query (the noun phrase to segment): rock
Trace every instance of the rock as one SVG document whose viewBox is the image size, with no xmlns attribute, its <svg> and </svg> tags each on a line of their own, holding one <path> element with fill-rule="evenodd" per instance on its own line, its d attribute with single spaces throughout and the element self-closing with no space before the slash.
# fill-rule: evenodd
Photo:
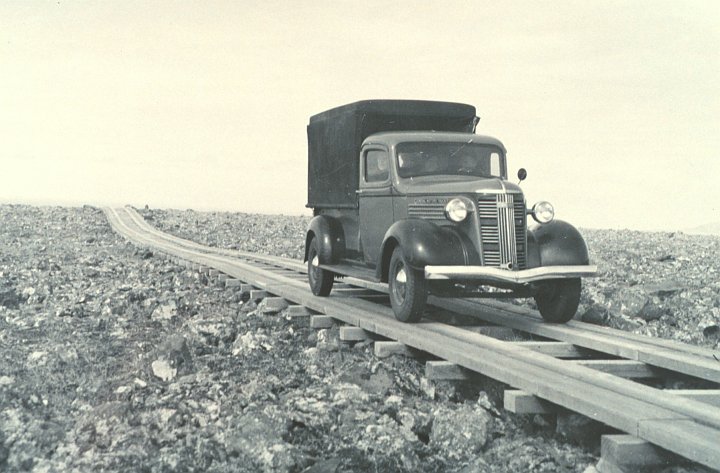
<svg viewBox="0 0 720 473">
<path fill-rule="evenodd" d="M 417 471 L 422 463 L 416 452 L 422 444 L 410 430 L 399 425 L 390 417 L 383 415 L 374 423 L 367 425 L 356 445 L 365 452 L 381 452 L 393 461 L 379 468 L 382 471 Z"/>
<path fill-rule="evenodd" d="M 471 461 L 468 465 L 459 470 L 458 469 L 458 473 L 492 473 L 496 470 L 490 465 L 481 457 L 477 457 Z"/>
<path fill-rule="evenodd" d="M 0 386 L 5 386 L 14 384 L 15 381 L 13 377 L 2 375 L 4 376 L 0 376 Z"/>
<path fill-rule="evenodd" d="M 317 341 L 316 346 L 318 350 L 333 352 L 338 350 L 340 345 L 339 336 L 337 330 L 329 329 L 322 329 L 317 332 Z"/>
<path fill-rule="evenodd" d="M 227 317 L 224 318 L 216 316 L 211 317 L 194 317 L 188 323 L 191 329 L 197 334 L 204 343 L 214 346 L 229 344 L 233 343 L 237 336 L 237 328 L 235 322 L 231 319 Z"/>
<path fill-rule="evenodd" d="M 644 288 L 647 293 L 651 295 L 656 295 L 662 297 L 666 297 L 683 291 L 687 289 L 686 285 L 672 279 L 668 279 L 657 283 L 645 285 Z"/>
<path fill-rule="evenodd" d="M 331 458 L 326 460 L 322 460 L 316 463 L 307 469 L 303 470 L 303 473 L 336 473 L 338 469 L 342 462 L 342 458 Z"/>
<path fill-rule="evenodd" d="M 455 409 L 442 405 L 433 411 L 433 422 L 428 445 L 439 450 L 450 459 L 462 459 L 469 455 L 474 455 L 481 452 L 488 439 L 489 434 L 493 424 L 493 416 L 477 404 L 460 404 Z"/>
<path fill-rule="evenodd" d="M 720 337 L 720 325 L 707 325 L 703 330 L 703 336 L 708 340 L 713 340 L 717 341 Z"/>
<path fill-rule="evenodd" d="M 652 301 L 648 301 L 648 302 L 640 311 L 637 315 L 641 318 L 647 321 L 655 320 L 659 319 L 666 314 L 666 310 L 662 307 Z"/>
<path fill-rule="evenodd" d="M 176 301 L 172 300 L 158 306 L 151 314 L 151 318 L 155 320 L 169 320 L 176 316 L 177 316 L 177 305 Z"/>
<path fill-rule="evenodd" d="M 582 314 L 581 319 L 584 322 L 599 325 L 605 325 L 607 320 L 607 310 L 597 305 L 593 305 Z"/>
<path fill-rule="evenodd" d="M 285 299 L 276 297 L 267 297 L 259 303 L 257 308 L 257 312 L 266 315 L 271 315 L 276 314 L 287 308 L 289 304 Z"/>
<path fill-rule="evenodd" d="M 252 332 L 246 332 L 246 333 L 239 335 L 235 340 L 232 347 L 232 354 L 236 356 L 249 354 L 257 350 L 261 350 L 268 351 L 272 349 L 269 338 L 265 335 L 261 334 L 256 334 Z"/>
<path fill-rule="evenodd" d="M 13 288 L 8 289 L 0 289 L 0 305 L 10 309 L 17 309 L 22 301 L 20 297 Z"/>
<path fill-rule="evenodd" d="M 151 365 L 153 373 L 155 376 L 164 381 L 169 381 L 175 378 L 177 373 L 177 369 L 171 366 L 171 364 L 167 360 L 162 359 L 153 361 Z"/>
<path fill-rule="evenodd" d="M 649 301 L 649 295 L 640 287 L 635 286 L 631 287 L 626 287 L 621 289 L 611 296 L 608 306 L 609 310 L 623 315 L 632 317 L 637 315 Z"/>
<path fill-rule="evenodd" d="M 287 434 L 288 424 L 276 415 L 270 415 L 264 412 L 250 412 L 233 421 L 225 437 L 225 449 L 229 455 L 244 456 L 253 463 L 260 467 L 261 471 L 277 473 L 293 471 L 296 467 L 295 448 L 283 440 L 283 436 Z"/>
<path fill-rule="evenodd" d="M 157 349 L 155 352 L 158 359 L 166 361 L 170 367 L 183 374 L 191 372 L 193 362 L 191 353 L 188 347 L 186 339 L 181 335 L 172 335 L 165 340 Z"/>
<path fill-rule="evenodd" d="M 431 399 L 435 399 L 436 393 L 435 385 L 425 377 L 420 378 L 420 389 L 427 397 Z"/>
</svg>

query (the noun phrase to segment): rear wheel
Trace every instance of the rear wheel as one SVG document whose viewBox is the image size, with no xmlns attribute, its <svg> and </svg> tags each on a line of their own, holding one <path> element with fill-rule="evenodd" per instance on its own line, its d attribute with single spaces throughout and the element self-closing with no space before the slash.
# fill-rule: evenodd
<svg viewBox="0 0 720 473">
<path fill-rule="evenodd" d="M 319 258 L 316 238 L 312 238 L 308 251 L 308 269 L 307 269 L 309 285 L 313 294 L 319 296 L 328 296 L 332 289 L 334 281 L 334 273 L 323 269 L 319 267 Z"/>
<path fill-rule="evenodd" d="M 388 276 L 390 300 L 396 319 L 403 322 L 415 322 L 419 321 L 425 309 L 427 298 L 427 285 L 423 272 L 412 268 L 407 264 L 400 247 L 396 247 L 393 252 L 390 263 Z"/>
<path fill-rule="evenodd" d="M 539 293 L 535 296 L 535 300 L 541 315 L 546 322 L 555 323 L 565 323 L 572 319 L 576 312 L 579 305 L 581 290 L 581 280 L 578 278 L 574 279 L 561 279 L 549 281 L 544 286 Z"/>
</svg>

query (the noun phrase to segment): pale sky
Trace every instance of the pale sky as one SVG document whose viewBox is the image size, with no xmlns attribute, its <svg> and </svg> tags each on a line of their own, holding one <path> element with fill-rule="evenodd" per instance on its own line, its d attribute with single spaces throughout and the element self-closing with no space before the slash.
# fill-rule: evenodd
<svg viewBox="0 0 720 473">
<path fill-rule="evenodd" d="M 501 138 L 508 150 L 509 169 L 528 168 L 528 178 L 522 185 L 529 203 L 546 199 L 555 205 L 557 217 L 583 227 L 681 230 L 720 219 L 720 1 L 550 1 L 546 2 L 450 1 L 117 1 L 53 2 L 0 0 L 0 203 L 129 205 L 308 215 L 306 126 L 309 116 L 333 107 L 363 99 L 419 99 L 456 101 L 476 105 L 481 120 L 477 132 Z"/>
</svg>

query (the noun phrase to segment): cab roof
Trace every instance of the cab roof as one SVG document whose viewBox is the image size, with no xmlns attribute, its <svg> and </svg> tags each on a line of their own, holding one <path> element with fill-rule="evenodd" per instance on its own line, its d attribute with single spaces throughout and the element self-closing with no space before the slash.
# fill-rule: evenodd
<svg viewBox="0 0 720 473">
<path fill-rule="evenodd" d="M 411 141 L 420 141 L 467 142 L 471 141 L 475 143 L 493 145 L 497 146 L 505 152 L 505 148 L 501 141 L 496 138 L 489 136 L 470 133 L 450 132 L 420 131 L 411 131 L 409 132 L 386 132 L 376 133 L 366 138 L 363 143 L 363 146 L 370 144 L 381 144 L 393 147 L 399 143 Z"/>
</svg>

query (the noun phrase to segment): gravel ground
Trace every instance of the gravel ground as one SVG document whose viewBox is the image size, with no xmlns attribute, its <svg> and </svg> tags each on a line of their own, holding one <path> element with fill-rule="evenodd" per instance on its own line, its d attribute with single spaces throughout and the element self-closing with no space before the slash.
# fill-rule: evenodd
<svg viewBox="0 0 720 473">
<path fill-rule="evenodd" d="M 0 471 L 206 471 L 349 472 L 353 471 L 580 472 L 597 462 L 599 429 L 579 416 L 537 417 L 514 416 L 497 408 L 502 387 L 487 379 L 454 383 L 432 383 L 424 378 L 423 363 L 404 358 L 375 359 L 370 343 L 347 345 L 338 342 L 336 329 L 316 331 L 242 299 L 241 294 L 215 286 L 201 276 L 136 248 L 115 235 L 98 209 L 1 205 L 0 216 Z M 300 258 L 307 218 L 151 210 L 143 213 L 160 229 L 207 244 Z M 671 315 L 677 318 L 674 328 L 682 330 L 685 323 L 670 303 L 703 288 L 653 292 L 650 281 L 639 276 L 631 288 L 642 287 L 648 301 L 670 312 L 632 329 L 654 327 Z M 695 262 L 688 249 L 664 253 L 659 245 L 648 243 L 649 254 L 642 257 L 676 277 L 678 270 Z M 608 287 L 597 285 L 586 294 L 584 311 L 612 306 Z M 710 345 L 712 318 L 705 327 L 677 336 Z M 717 240 L 693 240 L 695 250 L 717 251 Z M 617 311 L 598 320 L 643 320 Z M 717 295 L 701 303 L 717 310 Z M 676 468 L 668 471 L 705 471 L 697 468 Z M 631 249 L 623 258 L 633 260 Z M 689 238 L 676 234 L 676 242 Z"/>
</svg>

